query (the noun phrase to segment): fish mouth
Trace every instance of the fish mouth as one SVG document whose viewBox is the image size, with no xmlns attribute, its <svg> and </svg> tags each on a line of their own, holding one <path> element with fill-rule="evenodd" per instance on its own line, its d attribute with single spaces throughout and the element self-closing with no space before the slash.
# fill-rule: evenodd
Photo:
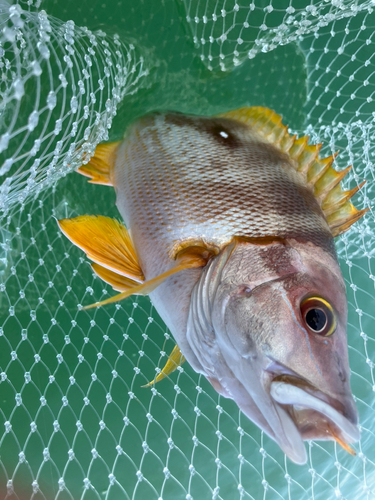
<svg viewBox="0 0 375 500">
<path fill-rule="evenodd" d="M 360 434 L 357 425 L 357 414 L 351 398 L 346 405 L 319 390 L 303 379 L 289 374 L 287 375 L 279 375 L 273 378 L 270 385 L 270 395 L 273 401 L 284 431 L 283 435 L 275 438 L 285 453 L 295 462 L 301 464 L 306 463 L 307 457 L 303 441 L 312 439 L 323 440 L 335 440 L 348 452 L 355 455 L 354 450 L 348 445 L 359 440 Z"/>
</svg>

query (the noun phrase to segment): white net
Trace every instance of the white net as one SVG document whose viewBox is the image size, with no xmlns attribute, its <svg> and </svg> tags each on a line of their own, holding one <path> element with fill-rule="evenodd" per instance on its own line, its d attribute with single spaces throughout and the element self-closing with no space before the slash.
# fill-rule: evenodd
<svg viewBox="0 0 375 500">
<path fill-rule="evenodd" d="M 76 27 L 73 21 L 64 22 L 47 16 L 46 11 L 32 12 L 24 11 L 18 4 L 10 6 L 3 2 L 0 7 L 4 12 L 0 42 L 1 67 L 2 71 L 0 113 L 0 153 L 7 151 L 0 170 L 2 180 L 0 196 L 0 210 L 6 212 L 16 202 L 21 203 L 31 194 L 37 194 L 62 176 L 75 169 L 92 155 L 98 143 L 106 139 L 118 104 L 125 95 L 137 89 L 140 77 L 144 76 L 142 56 L 137 55 L 134 46 L 120 41 L 118 36 L 109 37 L 102 31 L 91 32 L 88 28 Z"/>
<path fill-rule="evenodd" d="M 163 366 L 175 343 L 147 298 L 134 298 L 96 310 L 81 311 L 78 306 L 108 297 L 113 290 L 94 276 L 83 253 L 62 237 L 54 219 L 90 213 L 117 217 L 112 189 L 87 184 L 85 178 L 69 172 L 88 159 L 98 142 L 107 139 L 118 139 L 132 119 L 153 109 L 169 109 L 209 115 L 249 104 L 273 107 L 296 132 L 310 134 L 312 142 L 323 142 L 323 154 L 341 150 L 335 164 L 338 169 L 354 164 L 346 185 L 352 187 L 368 180 L 354 202 L 359 209 L 371 205 L 374 198 L 375 82 L 375 14 L 372 1 L 271 1 L 237 2 L 233 0 L 114 2 L 20 2 L 11 6 L 0 0 L 0 205 L 2 212 L 0 228 L 0 499 L 136 499 L 310 499 L 345 498 L 349 500 L 375 498 L 374 373 L 375 354 L 374 313 L 374 218 L 371 211 L 337 241 L 340 264 L 347 284 L 349 311 L 348 336 L 352 386 L 360 415 L 362 437 L 354 458 L 332 443 L 308 442 L 308 465 L 293 465 L 273 442 L 240 413 L 235 403 L 218 396 L 209 383 L 186 365 L 152 389 L 141 388 Z"/>
</svg>

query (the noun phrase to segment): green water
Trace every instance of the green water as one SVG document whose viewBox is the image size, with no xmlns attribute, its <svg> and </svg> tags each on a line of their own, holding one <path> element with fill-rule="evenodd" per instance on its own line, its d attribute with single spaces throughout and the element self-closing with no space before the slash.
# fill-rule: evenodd
<svg viewBox="0 0 375 500">
<path fill-rule="evenodd" d="M 54 219 L 88 213 L 118 217 L 112 188 L 89 185 L 83 177 L 73 173 L 60 180 L 56 189 L 43 192 L 37 199 L 16 210 L 1 229 L 3 240 L 2 255 L 0 303 L 1 310 L 0 363 L 0 429 L 6 429 L 0 436 L 0 498 L 5 498 L 10 479 L 19 497 L 11 494 L 6 498 L 60 499 L 184 499 L 189 494 L 196 500 L 211 499 L 219 485 L 218 499 L 242 498 L 263 499 L 333 499 L 338 484 L 348 499 L 360 497 L 363 485 L 374 488 L 373 419 L 373 366 L 367 360 L 374 359 L 373 311 L 374 281 L 368 276 L 375 274 L 373 262 L 361 252 L 353 257 L 350 252 L 361 247 L 361 238 L 356 231 L 340 246 L 340 262 L 348 285 L 350 362 L 353 373 L 352 383 L 364 429 L 360 450 L 368 457 L 367 462 L 352 457 L 331 443 L 311 443 L 309 463 L 301 468 L 286 460 L 279 448 L 242 415 L 234 403 L 219 397 L 206 380 L 198 375 L 187 365 L 156 386 L 156 392 L 141 387 L 155 376 L 155 369 L 166 362 L 161 352 L 171 353 L 174 343 L 148 298 L 135 298 L 97 310 L 79 311 L 77 304 L 89 304 L 113 293 L 110 287 L 95 279 L 84 255 L 61 235 Z M 310 52 L 313 36 L 258 56 L 227 72 L 208 70 L 193 42 L 182 3 L 170 1 L 114 2 L 74 1 L 56 2 L 47 0 L 41 5 L 49 14 L 63 20 L 73 19 L 77 25 L 119 34 L 124 41 L 132 41 L 143 52 L 150 74 L 136 93 L 125 98 L 110 129 L 110 140 L 120 139 L 126 127 L 134 118 L 152 110 L 171 109 L 191 113 L 214 114 L 245 105 L 268 106 L 284 116 L 284 122 L 296 130 L 301 129 L 310 110 L 313 125 L 323 116 L 325 124 L 337 117 L 338 102 L 329 111 L 330 95 L 344 85 L 340 77 L 318 105 L 305 105 L 316 61 Z M 354 103 L 343 112 L 341 119 L 351 121 Z M 343 165 L 348 159 L 345 136 L 341 143 Z M 363 111 L 362 117 L 371 116 L 372 104 Z M 371 234 L 364 237 L 370 247 L 373 242 Z M 366 54 L 354 63 L 362 67 Z M 366 176 L 367 171 L 359 166 L 358 174 Z M 350 26 L 354 33 L 362 21 Z M 318 88 L 328 84 L 323 78 Z M 362 40 L 352 39 L 361 46 Z"/>
</svg>

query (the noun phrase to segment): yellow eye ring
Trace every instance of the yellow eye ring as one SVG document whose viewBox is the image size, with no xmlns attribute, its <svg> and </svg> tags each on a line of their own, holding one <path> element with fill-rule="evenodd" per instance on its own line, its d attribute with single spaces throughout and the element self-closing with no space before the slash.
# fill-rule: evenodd
<svg viewBox="0 0 375 500">
<path fill-rule="evenodd" d="M 302 301 L 301 306 L 300 306 L 303 323 L 307 331 L 322 336 L 327 337 L 333 334 L 336 328 L 337 322 L 335 313 L 331 305 L 327 301 L 320 297 L 308 297 Z"/>
</svg>

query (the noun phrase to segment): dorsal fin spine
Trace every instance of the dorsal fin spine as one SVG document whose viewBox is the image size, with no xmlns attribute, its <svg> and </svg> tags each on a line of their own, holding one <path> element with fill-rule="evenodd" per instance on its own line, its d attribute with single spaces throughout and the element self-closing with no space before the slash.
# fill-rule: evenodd
<svg viewBox="0 0 375 500">
<path fill-rule="evenodd" d="M 352 165 L 343 170 L 338 172 L 330 166 L 327 170 L 314 185 L 314 193 L 317 199 L 321 200 L 326 197 L 329 192 L 340 183 L 343 178 L 348 174 L 352 167 Z"/>
<path fill-rule="evenodd" d="M 330 191 L 323 201 L 321 207 L 327 216 L 331 214 L 337 210 L 349 200 L 363 187 L 366 182 L 367 181 L 363 181 L 362 183 L 351 190 L 347 191 L 342 191 L 341 187 L 339 184 L 334 188 Z"/>
<path fill-rule="evenodd" d="M 343 191 L 339 185 L 341 181 L 349 171 L 351 166 L 338 173 L 332 166 L 337 153 L 320 160 L 319 155 L 321 144 L 313 145 L 308 145 L 309 135 L 297 139 L 296 135 L 292 136 L 288 133 L 288 128 L 282 124 L 282 117 L 268 108 L 257 106 L 255 107 L 244 107 L 218 116 L 232 119 L 246 124 L 264 140 L 272 144 L 284 153 L 288 154 L 292 161 L 291 163 L 303 177 L 307 185 L 311 188 L 316 199 L 322 209 L 333 236 L 341 234 L 366 213 L 368 209 L 358 210 L 348 201 L 365 183 L 349 191 Z"/>
<path fill-rule="evenodd" d="M 294 143 L 298 135 L 290 136 L 288 132 L 283 138 L 280 144 L 280 148 L 283 152 L 288 153 L 290 149 Z"/>
<path fill-rule="evenodd" d="M 352 224 L 353 224 L 361 218 L 362 218 L 367 211 L 369 211 L 369 207 L 364 209 L 360 210 L 359 211 L 355 209 L 356 211 L 351 217 L 347 217 L 344 223 L 337 227 L 333 227 L 331 230 L 334 237 L 339 235 L 343 233 L 349 229 Z"/>
<path fill-rule="evenodd" d="M 281 126 L 273 130 L 274 138 L 274 143 L 277 144 L 282 150 L 281 145 L 286 135 L 290 136 L 287 133 L 287 128 L 283 126 Z"/>
<path fill-rule="evenodd" d="M 294 160 L 298 160 L 299 157 L 305 148 L 309 139 L 309 136 L 303 136 L 302 138 L 296 139 L 289 151 L 289 156 Z"/>
<path fill-rule="evenodd" d="M 331 166 L 334 160 L 334 156 L 332 155 L 323 159 L 316 159 L 312 165 L 311 164 L 306 174 L 306 179 L 309 184 L 315 184 L 324 174 Z"/>
<path fill-rule="evenodd" d="M 322 144 L 315 145 L 307 145 L 300 155 L 298 159 L 298 165 L 297 170 L 304 173 L 309 171 L 313 163 L 318 161 L 318 157 Z"/>
</svg>

